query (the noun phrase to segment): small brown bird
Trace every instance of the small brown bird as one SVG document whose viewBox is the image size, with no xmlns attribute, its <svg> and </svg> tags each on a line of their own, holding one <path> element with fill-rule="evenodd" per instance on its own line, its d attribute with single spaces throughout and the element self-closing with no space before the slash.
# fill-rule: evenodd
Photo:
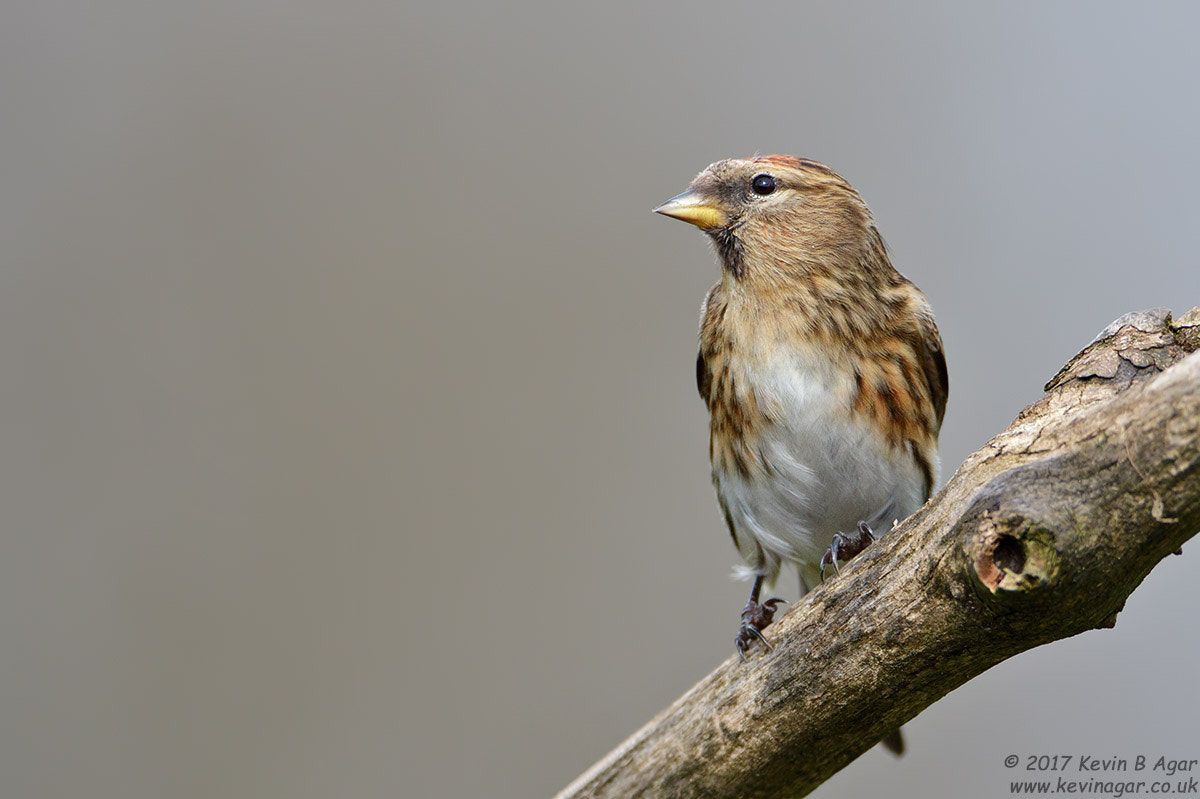
<svg viewBox="0 0 1200 799">
<path fill-rule="evenodd" d="M 723 273 L 702 304 L 697 376 L 698 389 L 710 412 L 710 453 L 714 485 L 728 528 L 754 582 L 734 645 L 743 657 L 756 641 L 770 648 L 761 631 L 772 620 L 778 600 L 758 601 L 763 585 L 772 586 L 785 562 L 797 568 L 802 594 L 821 580 L 825 566 L 853 556 L 874 538 L 871 528 L 884 531 L 919 508 L 930 496 L 938 478 L 937 444 L 947 399 L 948 377 L 941 339 L 925 295 L 893 267 L 869 209 L 849 183 L 831 169 L 813 160 L 778 155 L 716 162 L 699 174 L 687 190 L 654 210 L 695 225 L 711 236 Z"/>
</svg>

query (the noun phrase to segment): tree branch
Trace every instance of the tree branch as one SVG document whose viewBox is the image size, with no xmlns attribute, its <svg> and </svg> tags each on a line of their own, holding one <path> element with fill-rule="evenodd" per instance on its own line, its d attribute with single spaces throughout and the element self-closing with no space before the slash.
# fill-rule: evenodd
<svg viewBox="0 0 1200 799">
<path fill-rule="evenodd" d="M 1159 561 L 1175 551 L 1200 528 L 1200 351 L 1200 307 L 1174 322 L 1165 308 L 1119 318 L 1045 386 L 1046 394 L 966 461 L 930 502 L 805 598 L 771 628 L 775 651 L 744 664 L 730 658 L 559 794 L 559 799 L 586 797 L 804 796 L 895 728 L 956 687 L 1019 652 L 1098 627 L 1112 627 L 1128 596 Z"/>
</svg>

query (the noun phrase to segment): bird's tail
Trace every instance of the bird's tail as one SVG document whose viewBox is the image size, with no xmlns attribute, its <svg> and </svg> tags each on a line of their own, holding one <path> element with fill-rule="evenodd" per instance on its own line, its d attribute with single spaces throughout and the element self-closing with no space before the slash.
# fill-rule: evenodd
<svg viewBox="0 0 1200 799">
<path fill-rule="evenodd" d="M 898 757 L 903 755 L 905 751 L 905 742 L 900 728 L 897 728 L 886 735 L 880 742 L 888 750 Z"/>
</svg>

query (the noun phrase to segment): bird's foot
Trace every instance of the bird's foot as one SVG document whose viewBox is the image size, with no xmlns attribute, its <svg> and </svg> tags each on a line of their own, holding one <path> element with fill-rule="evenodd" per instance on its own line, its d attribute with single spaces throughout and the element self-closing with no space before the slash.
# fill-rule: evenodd
<svg viewBox="0 0 1200 799">
<path fill-rule="evenodd" d="M 834 566 L 835 572 L 839 570 L 839 561 L 846 561 L 856 556 L 877 539 L 867 522 L 859 521 L 856 533 L 846 534 L 836 533 L 833 537 L 830 547 L 821 558 L 820 565 L 820 575 L 823 583 L 826 566 Z"/>
<path fill-rule="evenodd" d="M 756 642 L 761 643 L 765 650 L 770 651 L 773 647 L 762 632 L 773 620 L 778 604 L 786 602 L 780 598 L 772 598 L 760 603 L 753 599 L 748 602 L 741 614 L 742 621 L 738 632 L 735 638 L 735 647 L 741 660 L 745 662 L 747 652 L 752 648 Z"/>
</svg>

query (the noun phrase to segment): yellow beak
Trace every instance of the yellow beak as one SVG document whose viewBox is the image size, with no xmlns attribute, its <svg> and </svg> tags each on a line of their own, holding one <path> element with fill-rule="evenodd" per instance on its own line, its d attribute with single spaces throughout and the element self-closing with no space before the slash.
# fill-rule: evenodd
<svg viewBox="0 0 1200 799">
<path fill-rule="evenodd" d="M 694 225 L 703 230 L 707 230 L 723 226 L 727 221 L 727 217 L 723 210 L 713 204 L 705 197 L 694 190 L 689 190 L 672 198 L 653 210 L 654 212 L 678 219 Z"/>
</svg>

